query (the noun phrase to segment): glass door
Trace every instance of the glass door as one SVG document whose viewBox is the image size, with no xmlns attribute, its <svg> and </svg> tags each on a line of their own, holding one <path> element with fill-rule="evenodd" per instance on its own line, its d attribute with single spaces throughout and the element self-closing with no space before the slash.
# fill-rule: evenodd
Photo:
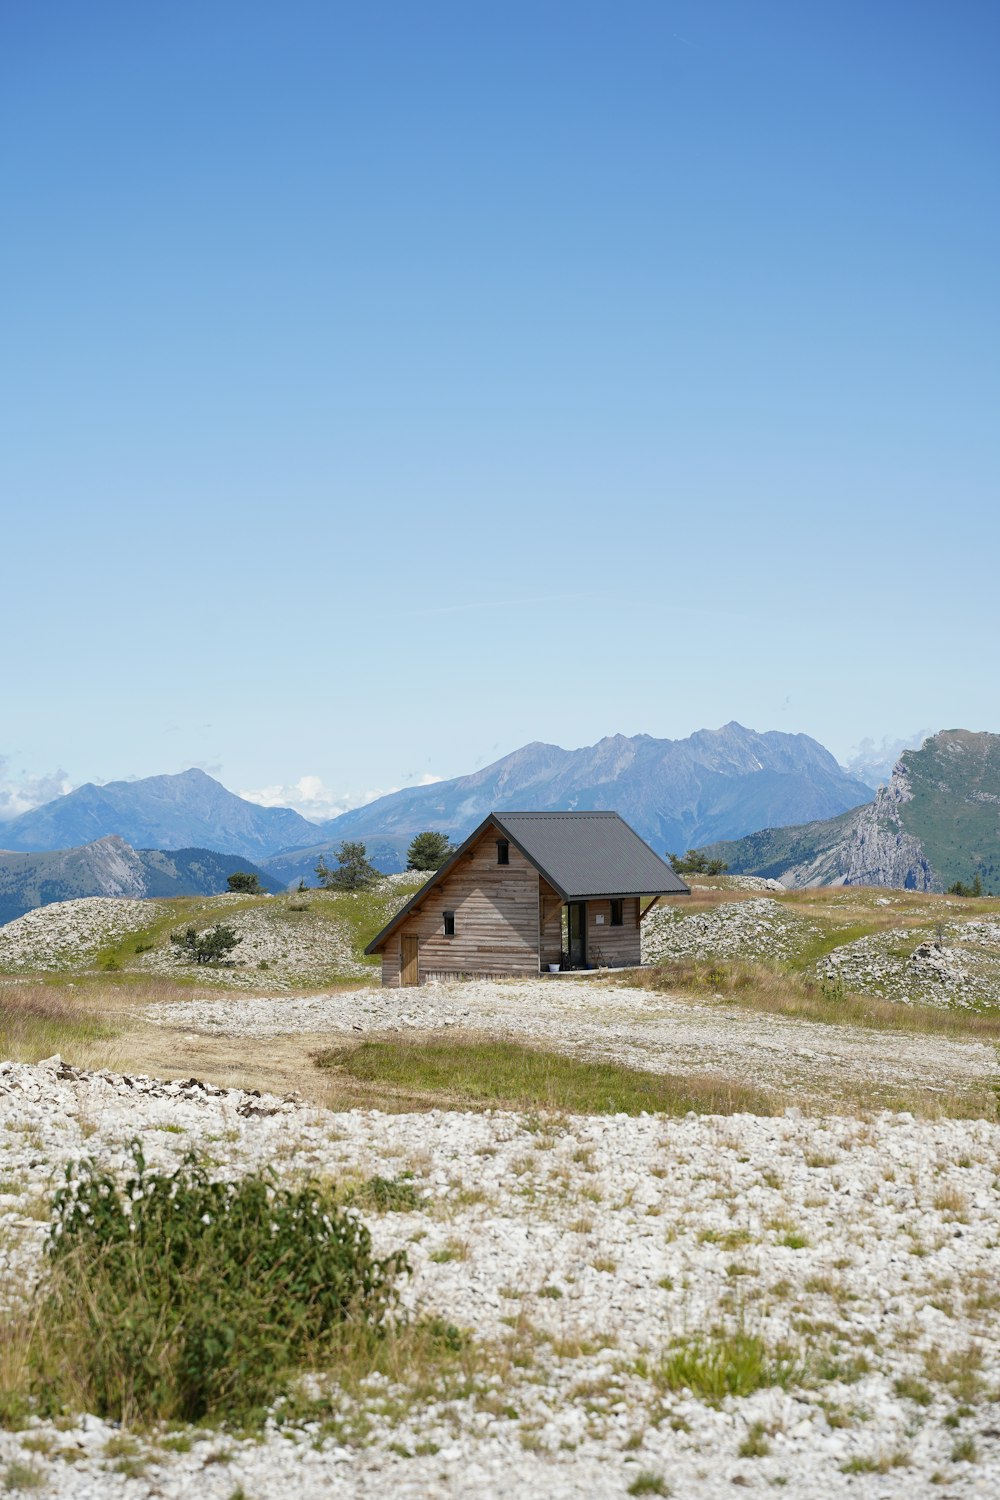
<svg viewBox="0 0 1000 1500">
<path fill-rule="evenodd" d="M 568 904 L 567 910 L 568 922 L 568 953 L 570 965 L 574 967 L 583 966 L 587 960 L 587 942 L 586 902 L 573 902 Z"/>
</svg>

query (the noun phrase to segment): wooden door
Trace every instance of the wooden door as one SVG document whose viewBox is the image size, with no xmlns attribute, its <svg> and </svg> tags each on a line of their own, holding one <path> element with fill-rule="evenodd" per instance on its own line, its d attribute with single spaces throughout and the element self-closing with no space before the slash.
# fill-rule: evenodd
<svg viewBox="0 0 1000 1500">
<path fill-rule="evenodd" d="M 418 937 L 403 935 L 401 941 L 401 985 L 419 985 L 418 942 Z"/>
</svg>

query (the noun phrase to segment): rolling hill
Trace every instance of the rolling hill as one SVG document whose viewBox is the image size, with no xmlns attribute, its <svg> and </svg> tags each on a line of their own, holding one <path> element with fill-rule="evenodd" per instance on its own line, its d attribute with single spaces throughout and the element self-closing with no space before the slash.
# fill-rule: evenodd
<svg viewBox="0 0 1000 1500">
<path fill-rule="evenodd" d="M 264 890 L 278 890 L 277 883 L 262 870 L 237 854 L 221 854 L 202 848 L 188 848 L 174 851 L 136 850 L 122 839 L 111 835 L 79 848 L 32 853 L 0 852 L 0 924 L 8 922 L 39 906 L 86 897 L 160 898 L 185 895 L 212 895 L 226 892 L 228 875 L 239 869 L 256 874 Z"/>
</svg>

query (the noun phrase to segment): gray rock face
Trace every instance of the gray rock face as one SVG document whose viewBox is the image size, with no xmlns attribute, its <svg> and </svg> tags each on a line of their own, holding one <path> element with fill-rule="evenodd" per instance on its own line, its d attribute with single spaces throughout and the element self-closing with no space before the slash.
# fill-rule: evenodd
<svg viewBox="0 0 1000 1500">
<path fill-rule="evenodd" d="M 899 760 L 887 786 L 880 788 L 873 803 L 858 810 L 854 833 L 844 846 L 840 867 L 841 882 L 848 885 L 876 885 L 923 891 L 941 889 L 919 841 L 903 829 L 899 815 L 899 807 L 912 797 L 905 762 Z"/>
</svg>

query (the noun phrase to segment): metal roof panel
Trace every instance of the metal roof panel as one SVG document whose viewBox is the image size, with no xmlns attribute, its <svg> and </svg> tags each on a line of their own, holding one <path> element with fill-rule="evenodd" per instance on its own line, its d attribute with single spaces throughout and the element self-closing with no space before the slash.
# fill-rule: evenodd
<svg viewBox="0 0 1000 1500">
<path fill-rule="evenodd" d="M 568 900 L 614 896 L 688 893 L 688 886 L 615 811 L 564 812 L 509 812 L 493 813 L 493 821 L 506 832 Z"/>
</svg>

